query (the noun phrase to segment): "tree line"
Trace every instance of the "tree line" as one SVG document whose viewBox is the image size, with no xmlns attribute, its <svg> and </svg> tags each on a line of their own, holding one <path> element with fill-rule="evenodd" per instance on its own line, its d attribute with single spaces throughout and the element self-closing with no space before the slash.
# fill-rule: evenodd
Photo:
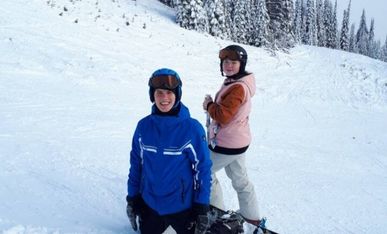
<svg viewBox="0 0 387 234">
<path fill-rule="evenodd" d="M 337 21 L 337 0 L 333 4 L 331 0 L 284 0 L 158 0 L 176 10 L 176 21 L 181 27 L 209 34 L 213 36 L 234 41 L 238 43 L 267 48 L 272 51 L 289 49 L 296 44 L 303 44 L 343 50 L 364 55 L 387 62 L 387 34 L 383 45 L 380 40 L 375 40 L 375 20 L 371 19 L 370 26 L 367 25 L 366 13 L 364 9 L 357 30 L 354 23 L 350 24 L 351 0 L 349 0 L 348 7 L 344 10 L 342 22 Z"/>
</svg>

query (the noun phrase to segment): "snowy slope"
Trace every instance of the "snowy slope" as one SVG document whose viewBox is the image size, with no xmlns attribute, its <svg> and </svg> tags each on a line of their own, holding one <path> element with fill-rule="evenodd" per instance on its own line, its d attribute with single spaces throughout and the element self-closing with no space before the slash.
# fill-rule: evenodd
<svg viewBox="0 0 387 234">
<path fill-rule="evenodd" d="M 174 22 L 174 11 L 153 0 L 132 1 L 62 0 L 0 0 L 0 201 L 0 232 L 6 233 L 132 233 L 125 214 L 125 200 L 131 138 L 137 121 L 151 111 L 147 90 L 147 79 L 154 70 L 161 67 L 170 67 L 177 70 L 183 79 L 183 102 L 189 106 L 192 115 L 204 124 L 205 117 L 200 105 L 206 93 L 214 94 L 221 83 L 217 51 L 231 42 L 179 28 Z M 283 233 L 387 233 L 387 145 L 387 64 L 366 57 L 329 49 L 303 46 L 292 49 L 290 53 L 272 56 L 263 49 L 245 46 L 249 54 L 248 69 L 256 74 L 258 91 L 253 101 L 253 112 L 251 118 L 254 139 L 248 152 L 248 171 L 258 191 L 261 215 L 268 217 L 268 226 Z M 221 173 L 228 208 L 237 209 L 236 197 L 225 174 Z"/>
</svg>

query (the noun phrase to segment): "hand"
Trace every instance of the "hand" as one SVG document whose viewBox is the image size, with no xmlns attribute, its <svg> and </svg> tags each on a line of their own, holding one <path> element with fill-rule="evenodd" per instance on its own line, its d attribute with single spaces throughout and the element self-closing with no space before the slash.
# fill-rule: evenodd
<svg viewBox="0 0 387 234">
<path fill-rule="evenodd" d="M 206 215 L 198 215 L 197 218 L 196 223 L 195 234 L 205 234 L 210 227 L 211 226 L 210 221 L 208 214 L 204 214 Z"/>
<path fill-rule="evenodd" d="M 209 206 L 207 205 L 196 203 L 195 202 L 192 208 L 192 212 L 195 217 L 196 221 L 195 234 L 205 234 L 206 232 L 210 227 L 211 223 L 210 224 Z"/>
<path fill-rule="evenodd" d="M 129 220 L 134 231 L 138 231 L 137 216 L 138 218 L 140 213 L 139 209 L 141 205 L 141 200 L 142 200 L 140 196 L 132 197 L 127 196 L 126 201 L 127 199 L 127 205 L 126 210 Z"/>
<path fill-rule="evenodd" d="M 207 94 L 204 99 L 203 104 L 203 109 L 207 111 L 208 105 L 208 104 L 213 102 L 213 101 L 212 97 L 208 94 Z"/>
</svg>

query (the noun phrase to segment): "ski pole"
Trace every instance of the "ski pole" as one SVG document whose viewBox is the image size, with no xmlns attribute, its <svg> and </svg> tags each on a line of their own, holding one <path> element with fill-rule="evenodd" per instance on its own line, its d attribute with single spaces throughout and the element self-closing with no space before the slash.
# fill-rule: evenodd
<svg viewBox="0 0 387 234">
<path fill-rule="evenodd" d="M 210 123 L 211 119 L 210 121 L 210 116 L 208 112 L 206 110 L 205 114 L 206 112 L 206 121 L 207 135 L 207 140 L 208 144 L 210 139 L 209 138 L 209 131 Z"/>
</svg>

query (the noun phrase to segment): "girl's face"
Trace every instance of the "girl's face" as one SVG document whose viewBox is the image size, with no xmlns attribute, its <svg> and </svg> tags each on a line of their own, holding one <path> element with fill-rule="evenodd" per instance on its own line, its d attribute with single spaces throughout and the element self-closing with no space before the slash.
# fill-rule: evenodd
<svg viewBox="0 0 387 234">
<path fill-rule="evenodd" d="M 174 93 L 172 91 L 164 89 L 156 89 L 154 93 L 155 103 L 158 108 L 161 112 L 168 112 L 171 110 L 175 103 L 176 97 Z"/>
<path fill-rule="evenodd" d="M 236 60 L 224 59 L 222 65 L 223 71 L 226 76 L 232 76 L 238 73 L 241 65 L 240 61 Z"/>
</svg>

